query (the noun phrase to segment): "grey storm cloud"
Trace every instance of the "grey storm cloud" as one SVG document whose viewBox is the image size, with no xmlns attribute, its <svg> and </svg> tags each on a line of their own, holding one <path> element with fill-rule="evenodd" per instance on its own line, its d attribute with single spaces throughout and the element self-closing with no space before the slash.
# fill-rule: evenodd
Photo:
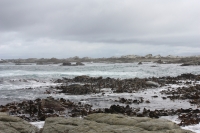
<svg viewBox="0 0 200 133">
<path fill-rule="evenodd" d="M 200 0 L 194 0 L 190 1 L 186 0 L 150 0 L 128 0 L 124 1 L 118 0 L 41 0 L 28 1 L 26 0 L 0 0 L 0 45 L 0 49 L 10 51 L 8 45 L 12 46 L 14 45 L 23 49 L 29 50 L 28 46 L 34 48 L 35 45 L 46 45 L 44 40 L 48 40 L 47 42 L 53 42 L 48 45 L 52 47 L 56 44 L 60 43 L 60 47 L 67 48 L 72 47 L 69 43 L 73 42 L 76 47 L 83 45 L 91 46 L 95 44 L 100 46 L 93 46 L 95 49 L 100 51 L 103 46 L 112 47 L 117 45 L 121 45 L 125 46 L 129 49 L 131 45 L 130 44 L 139 46 L 143 45 L 160 46 L 161 49 L 163 45 L 176 47 L 200 47 Z M 80 54 L 85 52 L 80 50 Z M 24 53 L 19 50 L 18 52 Z M 124 53 L 126 55 L 126 49 Z M 109 53 L 107 50 L 105 53 Z M 2 56 L 6 56 L 6 52 L 5 54 Z"/>
</svg>

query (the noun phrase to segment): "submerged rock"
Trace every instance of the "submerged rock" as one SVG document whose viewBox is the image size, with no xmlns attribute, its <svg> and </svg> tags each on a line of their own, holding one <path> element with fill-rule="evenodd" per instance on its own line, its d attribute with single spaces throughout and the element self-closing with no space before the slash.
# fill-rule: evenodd
<svg viewBox="0 0 200 133">
<path fill-rule="evenodd" d="M 67 132 L 74 133 L 79 133 L 77 132 L 86 133 L 103 133 L 101 132 L 111 133 L 115 132 L 116 133 L 146 133 L 153 133 L 155 132 L 164 133 L 168 132 L 173 133 L 193 133 L 190 131 L 184 130 L 179 127 L 179 126 L 172 122 L 164 119 L 153 119 L 145 117 L 140 118 L 136 117 L 127 117 L 123 115 L 113 114 L 108 114 L 99 113 L 95 114 L 91 114 L 84 118 L 69 118 L 67 119 L 59 117 L 55 118 L 47 118 L 42 133 L 51 133 L 49 132 L 58 133 L 69 133 Z"/>
<path fill-rule="evenodd" d="M 32 125 L 26 121 L 22 120 L 22 119 L 17 117 L 9 116 L 5 113 L 1 113 L 0 111 L 0 133 L 35 133 L 39 132 L 39 129 Z"/>
</svg>

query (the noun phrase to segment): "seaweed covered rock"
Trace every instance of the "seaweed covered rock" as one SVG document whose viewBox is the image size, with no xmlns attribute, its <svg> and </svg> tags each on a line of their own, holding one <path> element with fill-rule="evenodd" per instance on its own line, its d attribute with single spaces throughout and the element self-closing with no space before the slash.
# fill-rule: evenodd
<svg viewBox="0 0 200 133">
<path fill-rule="evenodd" d="M 95 90 L 90 86 L 92 85 L 87 84 L 83 85 L 77 84 L 71 84 L 73 85 L 65 86 L 60 86 L 62 87 L 58 88 L 62 90 L 61 93 L 66 93 L 70 94 L 77 95 L 89 94 L 95 92 Z"/>
</svg>

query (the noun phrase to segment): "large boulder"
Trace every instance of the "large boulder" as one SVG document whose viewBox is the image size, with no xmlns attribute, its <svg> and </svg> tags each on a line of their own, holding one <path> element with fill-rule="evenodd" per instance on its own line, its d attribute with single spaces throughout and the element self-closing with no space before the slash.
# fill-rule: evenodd
<svg viewBox="0 0 200 133">
<path fill-rule="evenodd" d="M 154 119 L 143 117 L 144 118 L 138 117 L 129 117 L 121 115 L 115 114 L 110 114 L 98 113 L 96 114 L 92 114 L 84 118 L 63 118 L 59 117 L 51 118 L 47 118 L 42 133 L 51 133 L 49 132 L 58 133 L 80 133 L 78 132 L 85 133 L 103 133 L 101 132 L 110 133 L 153 133 L 157 132 L 162 133 L 193 133 L 190 131 L 184 130 L 179 127 L 179 126 L 172 122 L 164 119 Z"/>
<path fill-rule="evenodd" d="M 0 133 L 35 133 L 39 132 L 39 129 L 36 127 L 25 121 L 20 118 L 11 116 L 9 116 L 5 113 L 1 113 L 0 111 Z"/>
</svg>

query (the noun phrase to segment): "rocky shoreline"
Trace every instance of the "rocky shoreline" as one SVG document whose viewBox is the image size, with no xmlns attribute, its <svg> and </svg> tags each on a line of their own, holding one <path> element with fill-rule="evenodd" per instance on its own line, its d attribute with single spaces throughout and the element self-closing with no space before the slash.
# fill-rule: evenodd
<svg viewBox="0 0 200 133">
<path fill-rule="evenodd" d="M 81 118 L 66 118 L 68 119 L 61 117 L 50 117 L 45 120 L 44 128 L 40 129 L 39 129 L 20 118 L 12 116 L 9 116 L 4 113 L 0 113 L 0 132 L 3 133 L 51 133 L 49 132 L 56 133 L 79 133 L 77 132 L 86 133 L 114 133 L 112 132 L 119 133 L 123 132 L 128 133 L 153 133 L 155 132 L 164 133 L 168 132 L 173 133 L 193 133 L 190 131 L 181 129 L 179 126 L 172 122 L 164 119 L 154 119 L 145 117 L 141 118 L 135 117 L 128 117 L 123 115 L 115 114 L 107 114 L 101 113 L 88 115 L 87 117 Z"/>
<path fill-rule="evenodd" d="M 145 103 L 147 104 L 151 102 L 148 100 L 144 100 L 144 96 L 137 99 L 127 99 L 123 97 L 119 97 L 119 99 L 114 101 L 115 104 L 113 104 L 108 108 L 93 108 L 91 104 L 86 104 L 80 101 L 76 102 L 71 101 L 63 98 L 56 99 L 50 96 L 44 99 L 39 98 L 34 100 L 25 100 L 22 102 L 15 102 L 9 103 L 5 105 L 0 105 L 0 112 L 5 112 L 12 116 L 16 116 L 21 118 L 29 122 L 39 121 L 43 121 L 50 117 L 63 117 L 67 118 L 76 117 L 84 117 L 88 115 L 101 113 L 108 114 L 121 114 L 132 117 L 147 117 L 156 119 L 162 116 L 172 116 L 177 115 L 180 121 L 181 122 L 177 125 L 184 126 L 195 124 L 199 124 L 200 120 L 199 113 L 200 115 L 200 110 L 198 109 L 187 108 L 169 109 L 154 109 L 138 108 L 134 108 L 134 104 L 136 105 Z M 50 94 L 80 95 L 100 93 L 103 97 L 104 93 L 102 90 L 106 88 L 111 89 L 113 93 L 135 93 L 139 91 L 144 91 L 149 89 L 153 90 L 157 88 L 165 86 L 169 84 L 173 84 L 175 85 L 180 84 L 184 87 L 174 88 L 170 88 L 159 92 L 164 95 L 162 96 L 163 102 L 167 99 L 174 100 L 187 100 L 191 105 L 200 106 L 200 75 L 188 74 L 183 74 L 176 77 L 164 77 L 156 78 L 156 77 L 140 79 L 138 78 L 128 79 L 124 79 L 104 78 L 100 77 L 78 76 L 72 79 L 64 78 L 53 81 L 60 84 L 59 86 L 51 86 L 47 89 L 45 93 Z M 156 98 L 159 96 L 155 94 L 151 98 Z M 121 102 L 124 105 L 120 105 Z"/>
<path fill-rule="evenodd" d="M 96 63 L 125 63 L 144 62 L 153 62 L 161 64 L 167 64 L 176 63 L 183 64 L 180 66 L 187 66 L 196 65 L 200 65 L 200 56 L 171 56 L 173 55 L 163 56 L 157 55 L 153 56 L 152 54 L 149 54 L 145 56 L 129 55 L 118 57 L 101 58 L 95 58 L 85 57 L 81 58 L 77 56 L 64 59 L 50 58 L 51 59 L 45 58 L 36 59 L 38 58 L 19 59 L 5 59 L 0 61 L 0 63 L 13 63 L 17 65 L 31 65 L 31 63 L 33 63 L 39 65 L 44 65 L 59 64 L 63 64 L 60 66 L 81 66 L 85 64 L 81 62 Z M 71 64 L 74 63 L 75 61 L 75 64 Z"/>
</svg>

